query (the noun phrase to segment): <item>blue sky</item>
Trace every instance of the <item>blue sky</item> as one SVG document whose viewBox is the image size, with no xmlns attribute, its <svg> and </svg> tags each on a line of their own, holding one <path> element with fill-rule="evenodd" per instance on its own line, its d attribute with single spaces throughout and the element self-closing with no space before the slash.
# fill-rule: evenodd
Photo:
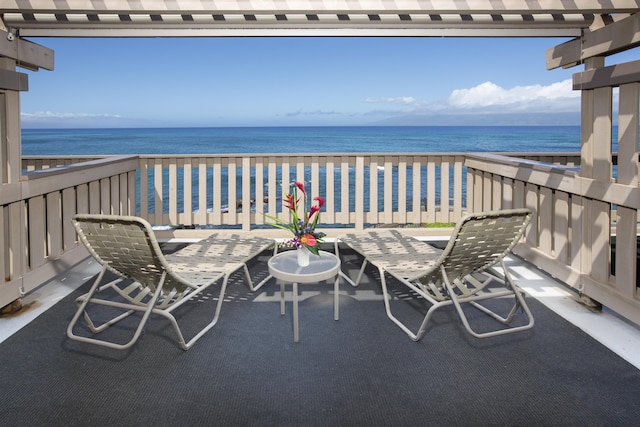
<svg viewBox="0 0 640 427">
<path fill-rule="evenodd" d="M 524 119 L 536 124 L 545 124 L 549 118 L 577 118 L 580 105 L 579 93 L 571 90 L 571 76 L 582 68 L 545 70 L 545 50 L 568 40 L 556 38 L 281 38 L 129 38 L 107 39 L 33 38 L 29 39 L 55 51 L 55 71 L 29 72 L 29 90 L 21 95 L 22 126 L 26 128 L 91 127 L 292 126 L 346 126 L 412 124 L 477 124 L 492 116 L 515 121 Z"/>
</svg>

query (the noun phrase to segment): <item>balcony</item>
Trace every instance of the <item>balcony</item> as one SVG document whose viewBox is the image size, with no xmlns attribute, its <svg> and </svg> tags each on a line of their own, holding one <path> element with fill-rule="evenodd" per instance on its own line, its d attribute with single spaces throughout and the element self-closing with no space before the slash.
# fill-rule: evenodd
<svg viewBox="0 0 640 427">
<path fill-rule="evenodd" d="M 636 401 L 640 363 L 636 349 L 640 332 L 608 311 L 594 312 L 577 303 L 572 292 L 518 257 L 510 257 L 507 264 L 526 294 L 537 321 L 533 330 L 480 341 L 467 335 L 452 310 L 440 309 L 422 342 L 414 343 L 386 317 L 376 269 L 368 269 L 363 283 L 356 290 L 343 281 L 340 286 L 340 321 L 333 320 L 331 283 L 302 285 L 300 300 L 300 343 L 293 343 L 290 290 L 287 290 L 287 316 L 279 315 L 279 293 L 272 282 L 256 293 L 249 292 L 241 274 L 230 279 L 219 324 L 186 353 L 180 349 L 166 320 L 154 316 L 140 341 L 129 351 L 108 350 L 68 340 L 63 333 L 73 311 L 73 290 L 98 272 L 97 263 L 85 259 L 27 296 L 30 304 L 23 314 L 1 321 L 0 342 L 8 320 L 22 321 L 24 316 L 36 319 L 0 346 L 0 359 L 5 360 L 3 378 L 17 389 L 4 397 L 3 412 L 10 421 L 30 415 L 32 424 L 85 425 L 96 419 L 102 425 L 142 424 L 149 425 L 197 424 L 254 425 L 472 425 L 531 424 L 552 425 L 568 423 L 633 425 L 638 413 Z M 215 289 L 181 317 L 187 326 L 216 305 Z M 355 254 L 341 250 L 343 272 L 353 278 L 358 273 L 360 260 Z M 415 305 L 403 300 L 402 289 L 390 286 L 402 315 L 415 315 Z M 269 252 L 261 254 L 250 267 L 256 281 L 264 277 Z M 559 313 L 570 322 L 564 322 L 547 308 Z M 178 243 L 165 242 L 165 250 Z M 189 229 L 180 233 L 199 233 Z"/>
<path fill-rule="evenodd" d="M 640 323 L 635 276 L 637 253 L 636 243 L 637 223 L 626 211 L 635 213 L 633 196 L 639 189 L 612 182 L 607 190 L 578 175 L 579 157 L 577 153 L 348 153 L 327 154 L 160 156 L 112 156 L 97 158 L 64 157 L 23 158 L 23 181 L 6 185 L 13 190 L 3 193 L 5 232 L 3 306 L 39 287 L 48 280 L 86 258 L 87 254 L 77 241 L 69 220 L 76 213 L 106 213 L 141 216 L 156 226 L 160 239 L 198 238 L 217 228 L 227 228 L 274 237 L 283 237 L 282 231 L 269 226 L 264 214 L 287 220 L 280 198 L 290 190 L 291 181 L 305 181 L 313 194 L 321 194 L 327 199 L 321 215 L 321 227 L 331 239 L 346 230 L 360 230 L 370 227 L 403 227 L 405 232 L 421 237 L 446 236 L 450 230 L 445 226 L 454 223 L 466 212 L 525 207 L 532 209 L 536 217 L 515 253 L 539 269 L 563 282 L 581 298 L 596 301 L 635 323 Z M 588 207 L 594 206 L 598 215 L 587 218 Z M 446 227 L 440 228 L 429 227 L 436 223 Z"/>
</svg>

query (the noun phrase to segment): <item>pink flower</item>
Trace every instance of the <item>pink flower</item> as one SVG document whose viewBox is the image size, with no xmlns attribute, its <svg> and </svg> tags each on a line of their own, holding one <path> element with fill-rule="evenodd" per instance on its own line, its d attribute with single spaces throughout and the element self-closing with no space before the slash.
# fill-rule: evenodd
<svg viewBox="0 0 640 427">
<path fill-rule="evenodd" d="M 315 237 L 310 234 L 306 234 L 300 237 L 300 242 L 304 245 L 308 246 L 312 246 L 312 247 L 317 245 L 317 241 Z"/>
</svg>

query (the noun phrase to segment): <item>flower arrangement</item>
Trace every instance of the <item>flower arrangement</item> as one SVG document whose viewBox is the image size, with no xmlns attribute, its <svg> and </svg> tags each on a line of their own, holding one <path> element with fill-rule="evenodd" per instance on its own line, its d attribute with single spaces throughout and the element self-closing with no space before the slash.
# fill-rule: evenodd
<svg viewBox="0 0 640 427">
<path fill-rule="evenodd" d="M 313 204 L 310 205 L 309 198 L 303 183 L 296 181 L 292 192 L 288 194 L 284 197 L 284 205 L 289 210 L 291 222 L 286 222 L 276 218 L 271 218 L 275 221 L 274 226 L 292 232 L 294 237 L 285 242 L 285 245 L 299 249 L 305 247 L 313 254 L 318 255 L 318 247 L 325 235 L 325 233 L 315 231 L 319 219 L 320 211 L 324 203 L 324 198 L 318 196 L 313 198 Z M 298 197 L 298 192 L 302 192 L 302 197 Z"/>
</svg>

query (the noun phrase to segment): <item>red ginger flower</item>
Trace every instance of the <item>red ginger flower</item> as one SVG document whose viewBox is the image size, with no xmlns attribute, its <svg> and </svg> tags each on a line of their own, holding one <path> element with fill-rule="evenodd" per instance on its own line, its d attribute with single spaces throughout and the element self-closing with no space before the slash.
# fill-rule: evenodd
<svg viewBox="0 0 640 427">
<path fill-rule="evenodd" d="M 295 180 L 295 185 L 300 189 L 306 198 L 306 192 L 305 190 L 304 183 L 303 183 L 296 181 Z"/>
<path fill-rule="evenodd" d="M 318 202 L 318 204 L 316 205 L 311 206 L 310 210 L 309 217 L 310 218 L 317 212 L 321 209 L 325 202 L 323 198 L 319 196 L 313 199 L 313 200 Z"/>
</svg>

